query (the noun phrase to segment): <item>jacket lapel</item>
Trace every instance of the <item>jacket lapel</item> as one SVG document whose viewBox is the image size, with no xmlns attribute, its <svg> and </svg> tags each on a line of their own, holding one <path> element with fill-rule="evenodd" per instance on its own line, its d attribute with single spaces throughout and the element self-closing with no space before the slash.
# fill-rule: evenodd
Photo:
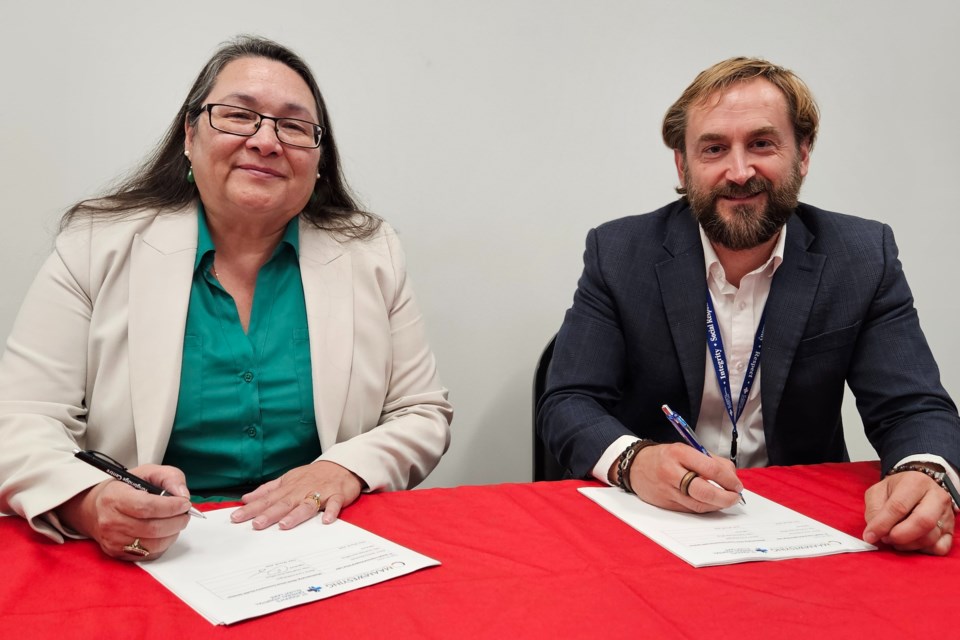
<svg viewBox="0 0 960 640">
<path fill-rule="evenodd" d="M 775 273 L 766 307 L 766 319 L 761 360 L 761 390 L 763 421 L 769 435 L 769 429 L 775 424 L 776 410 L 779 405 L 794 356 L 804 331 L 820 281 L 825 259 L 825 255 L 808 252 L 808 248 L 814 239 L 813 235 L 795 214 L 787 223 L 787 232 L 783 261 Z"/>
<path fill-rule="evenodd" d="M 131 402 L 137 442 L 138 463 L 160 463 L 169 438 L 175 414 L 179 389 L 185 325 L 197 244 L 197 212 L 195 202 L 179 212 L 158 215 L 143 232 L 135 236 L 131 253 L 129 311 L 129 347 Z"/>
<path fill-rule="evenodd" d="M 694 426 L 698 418 L 703 392 L 706 351 L 705 347 L 706 287 L 704 258 L 697 224 L 688 207 L 683 207 L 668 219 L 667 232 L 663 245 L 670 257 L 656 266 L 662 299 L 670 330 L 677 352 L 689 400 L 689 418 Z"/>
<path fill-rule="evenodd" d="M 346 401 L 352 365 L 354 341 L 354 311 L 352 257 L 331 234 L 317 229 L 301 220 L 300 225 L 300 267 L 306 307 L 312 370 L 315 414 L 321 447 L 325 450 L 335 445 Z"/>
</svg>

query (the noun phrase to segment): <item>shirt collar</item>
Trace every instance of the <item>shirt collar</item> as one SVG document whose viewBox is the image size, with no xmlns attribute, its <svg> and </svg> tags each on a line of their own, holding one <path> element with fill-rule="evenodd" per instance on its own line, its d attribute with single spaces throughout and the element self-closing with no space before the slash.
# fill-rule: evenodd
<svg viewBox="0 0 960 640">
<path fill-rule="evenodd" d="M 199 269 L 207 253 L 211 254 L 210 260 L 212 261 L 212 254 L 216 252 L 210 233 L 202 203 L 198 203 L 198 243 L 194 267 L 194 271 Z M 295 255 L 299 258 L 299 215 L 288 222 L 280 242 L 272 255 L 276 257 L 285 244 L 291 247 Z"/>
<path fill-rule="evenodd" d="M 771 278 L 783 260 L 787 230 L 786 224 L 780 230 L 777 242 L 770 256 L 766 262 L 750 273 L 765 273 L 767 277 Z M 702 226 L 698 225 L 705 261 L 705 275 L 709 279 L 711 274 L 725 278 L 724 270 L 715 251 L 705 233 Z"/>
<path fill-rule="evenodd" d="M 295 216 L 288 223 L 285 229 L 284 235 L 281 239 L 281 245 L 285 243 L 289 245 L 293 250 L 296 256 L 299 257 L 299 216 Z"/>
<path fill-rule="evenodd" d="M 194 272 L 199 268 L 205 257 L 208 253 L 212 254 L 215 250 L 206 221 L 205 214 L 202 203 L 198 203 L 198 242 L 194 268 Z"/>
</svg>

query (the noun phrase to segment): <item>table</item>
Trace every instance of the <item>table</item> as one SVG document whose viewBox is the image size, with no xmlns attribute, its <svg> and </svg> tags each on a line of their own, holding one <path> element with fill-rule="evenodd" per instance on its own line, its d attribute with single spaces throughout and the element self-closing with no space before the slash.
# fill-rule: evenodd
<svg viewBox="0 0 960 640">
<path fill-rule="evenodd" d="M 960 550 L 941 558 L 888 551 L 694 569 L 576 492 L 577 487 L 597 485 L 582 480 L 433 489 L 365 496 L 343 513 L 346 520 L 441 561 L 442 565 L 387 582 L 228 627 L 214 627 L 138 567 L 106 558 L 90 540 L 57 545 L 33 532 L 20 518 L 0 518 L 0 637 L 39 640 L 46 638 L 249 638 L 279 640 L 290 638 L 735 638 L 850 638 L 957 637 L 955 586 L 960 576 Z M 863 530 L 862 493 L 880 475 L 876 462 L 747 469 L 740 474 L 746 488 L 857 537 Z"/>
</svg>

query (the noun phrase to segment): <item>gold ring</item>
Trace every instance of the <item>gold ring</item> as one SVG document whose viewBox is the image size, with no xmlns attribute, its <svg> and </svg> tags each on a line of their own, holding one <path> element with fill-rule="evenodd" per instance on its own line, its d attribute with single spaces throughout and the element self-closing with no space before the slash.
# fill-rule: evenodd
<svg viewBox="0 0 960 640">
<path fill-rule="evenodd" d="M 698 472 L 692 471 L 688 471 L 683 477 L 680 482 L 679 487 L 680 492 L 685 496 L 689 496 L 689 487 L 693 480 L 699 476 Z"/>
<path fill-rule="evenodd" d="M 321 511 L 323 507 L 323 502 L 321 494 L 319 492 L 315 492 L 307 495 L 304 500 L 311 500 L 315 503 L 317 512 Z"/>
<path fill-rule="evenodd" d="M 146 557 L 150 555 L 150 551 L 141 545 L 140 538 L 136 538 L 132 543 L 123 547 L 123 551 L 129 554 L 142 557 Z"/>
<path fill-rule="evenodd" d="M 943 524 L 941 520 L 937 520 L 936 525 L 936 526 L 943 534 Z"/>
</svg>

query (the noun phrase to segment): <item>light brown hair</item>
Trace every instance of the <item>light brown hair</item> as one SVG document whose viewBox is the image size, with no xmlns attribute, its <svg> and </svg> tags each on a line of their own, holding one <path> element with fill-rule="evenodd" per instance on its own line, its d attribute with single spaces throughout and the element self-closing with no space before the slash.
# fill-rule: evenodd
<svg viewBox="0 0 960 640">
<path fill-rule="evenodd" d="M 668 148 L 685 153 L 685 138 L 688 112 L 691 107 L 703 104 L 711 97 L 725 90 L 735 83 L 762 78 L 772 83 L 785 95 L 789 118 L 793 125 L 796 142 L 798 146 L 806 142 L 812 150 L 817 135 L 820 115 L 818 107 L 807 85 L 790 70 L 758 58 L 734 57 L 718 63 L 701 72 L 665 114 L 662 129 L 663 139 Z"/>
</svg>

